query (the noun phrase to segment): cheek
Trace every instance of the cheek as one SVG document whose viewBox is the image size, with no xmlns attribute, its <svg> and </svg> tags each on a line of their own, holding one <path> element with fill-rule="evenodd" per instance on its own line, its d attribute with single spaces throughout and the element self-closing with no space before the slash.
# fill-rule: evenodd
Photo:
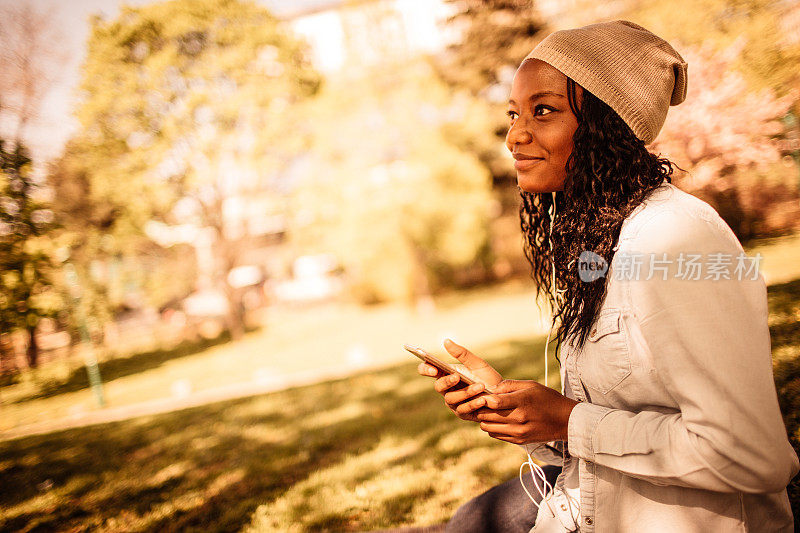
<svg viewBox="0 0 800 533">
<path fill-rule="evenodd" d="M 564 144 L 561 154 L 561 158 L 565 163 L 571 154 L 573 150 L 573 144 L 571 139 L 570 138 L 569 142 Z"/>
<path fill-rule="evenodd" d="M 558 155 L 558 159 L 563 162 L 566 162 L 573 150 L 574 145 L 573 141 L 574 129 L 567 129 L 565 132 L 563 129 L 557 139 L 554 139 L 554 147 L 557 148 L 553 151 Z"/>
</svg>

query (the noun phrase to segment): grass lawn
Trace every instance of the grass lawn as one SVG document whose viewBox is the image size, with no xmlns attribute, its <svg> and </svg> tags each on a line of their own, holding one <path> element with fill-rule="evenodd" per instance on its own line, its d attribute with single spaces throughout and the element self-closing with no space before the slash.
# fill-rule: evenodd
<svg viewBox="0 0 800 533">
<path fill-rule="evenodd" d="M 360 372 L 353 377 L 153 416 L 0 442 L 0 530 L 41 531 L 227 531 L 244 529 L 254 531 L 363 531 L 409 524 L 424 525 L 444 522 L 462 502 L 492 485 L 516 476 L 523 454 L 517 447 L 489 438 L 473 425 L 463 423 L 448 411 L 427 380 L 416 375 L 413 360 L 378 370 Z M 770 323 L 781 404 L 795 445 L 800 437 L 800 266 L 800 247 L 795 236 L 760 246 L 769 280 Z M 540 377 L 544 338 L 538 335 L 505 335 L 505 340 L 469 344 L 507 376 Z M 507 296 L 501 289 L 494 307 L 490 290 L 463 306 L 451 305 L 455 317 L 429 327 L 433 333 L 469 318 L 471 329 L 482 329 L 503 321 L 495 315 Z M 202 365 L 204 351 L 172 362 Z M 484 316 L 463 310 L 474 304 L 493 311 Z M 790 487 L 796 514 L 800 487 Z M 168 361 L 147 371 L 157 372 Z M 375 342 L 384 342 L 378 331 Z M 787 257 L 775 262 L 769 257 Z"/>
<path fill-rule="evenodd" d="M 0 494 L 0 529 L 28 531 L 69 530 L 227 531 L 247 527 L 260 531 L 368 530 L 406 523 L 430 524 L 444 521 L 459 503 L 484 487 L 515 475 L 523 452 L 486 436 L 476 426 L 464 424 L 448 411 L 427 380 L 416 375 L 413 361 L 389 369 L 368 372 L 348 378 L 246 399 L 224 402 L 167 414 L 25 438 L 0 443 L 0 478 L 5 489 Z M 483 347 L 482 352 L 507 375 L 532 376 L 541 375 L 541 359 L 530 355 L 543 351 L 543 339 L 522 339 Z"/>
</svg>

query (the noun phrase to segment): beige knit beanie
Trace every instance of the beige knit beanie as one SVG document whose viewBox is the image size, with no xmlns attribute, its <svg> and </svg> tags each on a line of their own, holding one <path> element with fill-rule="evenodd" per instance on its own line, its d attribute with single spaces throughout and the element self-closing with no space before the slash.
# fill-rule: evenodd
<svg viewBox="0 0 800 533">
<path fill-rule="evenodd" d="M 686 98 L 687 82 L 687 63 L 666 41 L 637 24 L 622 19 L 609 22 L 597 23 L 579 28 L 555 31 L 538 44 L 525 59 L 539 59 L 553 66 L 614 109 L 635 134 L 647 144 L 654 140 L 663 126 L 669 106 L 680 104 Z"/>
</svg>

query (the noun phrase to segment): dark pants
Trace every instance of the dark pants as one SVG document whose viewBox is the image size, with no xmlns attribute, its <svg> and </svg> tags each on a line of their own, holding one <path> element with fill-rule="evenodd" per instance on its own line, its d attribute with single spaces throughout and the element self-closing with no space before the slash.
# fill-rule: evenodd
<svg viewBox="0 0 800 533">
<path fill-rule="evenodd" d="M 527 533 L 534 525 L 537 514 L 537 509 L 531 501 L 521 486 L 519 478 L 515 478 L 494 487 L 464 504 L 456 512 L 448 523 L 445 530 L 448 533 Z M 543 467 L 547 481 L 554 486 L 557 478 L 561 470 L 560 466 L 548 465 Z M 532 496 L 539 501 L 541 497 L 536 490 L 532 488 L 532 481 L 526 472 L 525 477 L 526 485 Z"/>
</svg>

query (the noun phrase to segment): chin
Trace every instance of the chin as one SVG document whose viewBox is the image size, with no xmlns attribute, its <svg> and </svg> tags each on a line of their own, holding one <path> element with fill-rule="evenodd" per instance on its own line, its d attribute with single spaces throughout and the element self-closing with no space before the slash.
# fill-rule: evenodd
<svg viewBox="0 0 800 533">
<path fill-rule="evenodd" d="M 563 180 L 560 182 L 549 180 L 544 180 L 530 176 L 528 176 L 523 173 L 517 172 L 517 183 L 520 189 L 526 192 L 533 193 L 546 193 L 563 191 L 564 187 Z"/>
</svg>

